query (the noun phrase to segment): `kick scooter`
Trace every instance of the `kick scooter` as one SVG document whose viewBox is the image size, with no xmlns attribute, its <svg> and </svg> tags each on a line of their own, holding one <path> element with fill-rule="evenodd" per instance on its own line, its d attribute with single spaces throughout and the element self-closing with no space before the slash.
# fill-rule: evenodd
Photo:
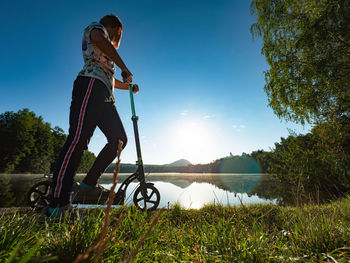
<svg viewBox="0 0 350 263">
<path fill-rule="evenodd" d="M 113 204 L 118 205 L 123 205 L 125 202 L 127 188 L 131 182 L 135 180 L 140 182 L 133 195 L 133 202 L 136 207 L 142 210 L 151 211 L 157 209 L 160 201 L 160 193 L 153 183 L 146 182 L 145 177 L 141 151 L 137 121 L 138 121 L 138 116 L 136 116 L 133 93 L 133 84 L 129 84 L 129 90 L 132 114 L 132 118 L 137 155 L 137 168 L 136 172 L 132 174 L 124 180 L 115 195 Z M 28 193 L 28 204 L 34 209 L 41 209 L 49 204 L 49 197 L 53 187 L 52 175 L 45 175 L 46 180 L 38 183 L 33 186 Z M 73 199 L 72 204 L 83 204 L 78 202 Z M 72 188 L 78 189 L 77 183 L 75 181 L 76 186 Z M 94 204 L 100 204 L 99 199 Z"/>
</svg>

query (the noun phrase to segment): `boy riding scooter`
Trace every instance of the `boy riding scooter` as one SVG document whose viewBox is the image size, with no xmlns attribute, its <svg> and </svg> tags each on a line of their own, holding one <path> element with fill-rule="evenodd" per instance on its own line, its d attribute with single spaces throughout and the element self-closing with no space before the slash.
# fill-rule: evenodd
<svg viewBox="0 0 350 263">
<path fill-rule="evenodd" d="M 124 63 L 117 52 L 120 42 L 123 28 L 120 19 L 114 15 L 106 15 L 100 21 L 91 23 L 84 31 L 82 43 L 82 49 L 84 61 L 84 66 L 74 82 L 70 112 L 70 123 L 69 134 L 59 156 L 53 176 L 53 190 L 51 194 L 50 203 L 44 212 L 51 218 L 57 218 L 66 210 L 70 200 L 74 177 L 83 153 L 86 149 L 96 127 L 100 128 L 107 138 L 107 143 L 97 157 L 93 165 L 80 185 L 76 198 L 84 198 L 88 196 L 101 197 L 108 196 L 109 191 L 98 185 L 97 181 L 110 163 L 115 159 L 119 140 L 123 141 L 123 149 L 127 143 L 127 137 L 122 123 L 114 103 L 113 89 L 129 90 L 129 85 L 132 81 L 133 76 Z M 114 78 L 116 65 L 122 70 L 123 82 Z M 133 85 L 133 92 L 137 93 L 139 89 L 137 85 Z"/>
</svg>

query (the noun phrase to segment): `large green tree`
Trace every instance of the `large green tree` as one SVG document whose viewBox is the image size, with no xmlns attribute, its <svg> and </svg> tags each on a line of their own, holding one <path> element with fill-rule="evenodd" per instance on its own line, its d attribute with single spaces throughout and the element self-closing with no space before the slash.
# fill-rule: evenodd
<svg viewBox="0 0 350 263">
<path fill-rule="evenodd" d="M 254 37 L 262 37 L 263 42 L 262 53 L 266 58 L 269 68 L 265 73 L 266 84 L 264 88 L 270 105 L 276 115 L 287 120 L 304 123 L 309 121 L 313 126 L 311 132 L 305 135 L 292 135 L 276 144 L 274 149 L 268 154 L 261 154 L 257 153 L 256 157 L 268 162 L 267 168 L 270 173 L 274 175 L 279 184 L 280 193 L 285 202 L 304 201 L 309 198 L 313 199 L 323 197 L 327 199 L 350 191 L 350 18 L 350 0 L 252 0 L 251 11 L 256 17 L 256 23 L 252 24 L 251 31 Z"/>
<path fill-rule="evenodd" d="M 41 116 L 37 117 L 34 112 L 31 112 L 27 109 L 16 112 L 6 112 L 0 115 L 0 168 L 0 172 L 5 173 L 23 173 L 27 172 L 38 173 L 48 172 L 50 167 L 50 163 L 53 153 L 52 140 L 50 124 L 44 122 Z"/>
<path fill-rule="evenodd" d="M 280 143 L 275 143 L 275 147 L 273 151 L 264 156 L 268 158 L 269 166 L 267 170 L 276 180 L 278 184 L 275 190 L 283 200 L 285 204 L 327 200 L 346 194 L 350 191 L 350 155 L 344 153 L 344 144 L 349 145 L 350 132 L 347 133 L 347 142 L 342 134 L 340 139 L 336 138 L 343 132 L 333 130 L 333 127 L 327 123 L 316 125 L 311 132 L 305 135 L 300 135 L 292 134 L 287 138 L 281 138 Z"/>
<path fill-rule="evenodd" d="M 269 100 L 269 104 L 277 115 L 286 119 L 304 123 L 305 122 L 323 121 L 350 114 L 350 0 L 253 0 L 251 4 L 251 11 L 256 17 L 256 23 L 252 25 L 251 30 L 254 37 L 262 37 L 263 41 L 262 53 L 265 57 L 270 67 L 265 73 L 266 82 L 265 89 Z"/>
<path fill-rule="evenodd" d="M 36 116 L 34 112 L 29 111 L 29 109 L 24 109 L 17 112 L 6 112 L 0 115 L 0 173 L 48 173 L 53 171 L 57 158 L 67 136 L 61 128 L 57 127 L 51 128 L 50 124 L 43 121 L 41 116 Z M 96 158 L 92 152 L 85 151 L 81 164 L 79 168 L 79 172 L 87 172 Z"/>
</svg>

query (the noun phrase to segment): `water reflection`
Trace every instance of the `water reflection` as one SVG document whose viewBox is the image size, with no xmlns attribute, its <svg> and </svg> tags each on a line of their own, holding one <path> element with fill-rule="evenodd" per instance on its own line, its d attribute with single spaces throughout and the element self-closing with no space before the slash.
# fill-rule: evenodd
<svg viewBox="0 0 350 263">
<path fill-rule="evenodd" d="M 239 175 L 227 174 L 223 175 L 215 174 L 160 174 L 156 175 L 151 175 L 147 176 L 147 181 L 154 183 L 156 188 L 159 190 L 161 197 L 159 208 L 166 208 L 176 203 L 180 204 L 183 208 L 190 208 L 197 209 L 202 207 L 207 204 L 213 203 L 225 205 L 235 205 L 257 203 L 267 203 L 271 202 L 275 203 L 275 201 L 262 198 L 255 194 L 251 194 L 252 190 L 256 188 L 259 184 L 261 179 L 261 175 Z M 133 194 L 139 183 L 131 183 L 127 190 L 126 196 L 127 198 L 126 203 L 131 205 Z M 102 183 L 103 187 L 110 188 L 112 184 Z M 124 175 L 119 176 L 119 182 L 125 179 Z M 121 185 L 118 182 L 117 188 Z M 104 177 L 105 181 L 108 178 Z"/>
<path fill-rule="evenodd" d="M 177 203 L 186 208 L 199 208 L 210 203 L 219 203 L 225 205 L 235 205 L 257 203 L 276 202 L 277 198 L 273 191 L 276 187 L 266 175 L 256 174 L 187 174 L 179 173 L 177 174 L 150 174 L 145 177 L 148 182 L 153 182 L 161 194 L 161 198 L 159 207 L 166 208 L 171 205 Z M 45 180 L 42 175 L 31 175 L 0 175 L 0 207 L 27 206 L 27 193 L 32 186 L 39 181 Z M 104 174 L 98 182 L 106 188 L 111 188 L 112 178 L 112 174 Z M 136 182 L 129 185 L 126 195 L 128 204 L 132 203 L 133 194 L 139 183 Z M 119 174 L 118 179 L 121 183 L 129 174 Z M 84 175 L 77 175 L 74 180 L 81 181 Z M 116 186 L 119 187 L 120 183 Z"/>
</svg>

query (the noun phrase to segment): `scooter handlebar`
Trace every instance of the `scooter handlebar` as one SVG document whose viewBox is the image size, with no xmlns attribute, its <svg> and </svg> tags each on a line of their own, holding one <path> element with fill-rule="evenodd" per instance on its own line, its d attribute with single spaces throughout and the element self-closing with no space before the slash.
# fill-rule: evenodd
<svg viewBox="0 0 350 263">
<path fill-rule="evenodd" d="M 127 78 L 128 75 L 126 71 L 123 71 L 121 74 L 123 78 L 123 79 Z M 131 83 L 125 83 L 127 84 L 131 87 L 133 92 L 134 92 L 134 85 Z"/>
</svg>

